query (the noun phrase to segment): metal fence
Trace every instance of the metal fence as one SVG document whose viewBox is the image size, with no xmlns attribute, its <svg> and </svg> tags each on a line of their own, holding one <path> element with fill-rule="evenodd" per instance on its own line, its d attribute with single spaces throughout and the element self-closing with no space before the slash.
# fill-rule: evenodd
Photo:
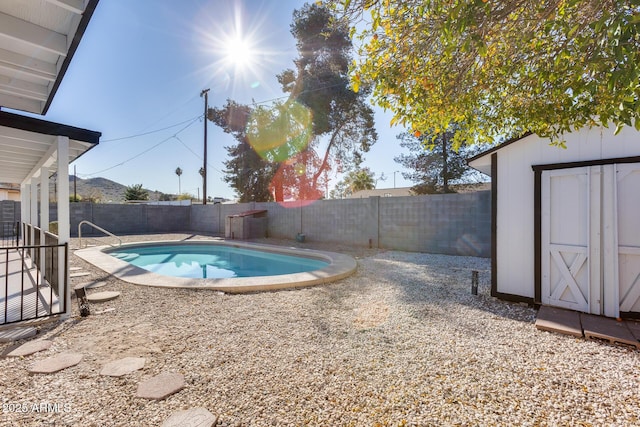
<svg viewBox="0 0 640 427">
<path fill-rule="evenodd" d="M 0 266 L 3 267 L 0 273 L 0 283 L 2 295 L 0 295 L 0 323 L 6 324 L 46 317 L 67 312 L 66 295 L 68 291 L 68 243 L 59 244 L 57 235 L 45 233 L 45 242 L 40 242 L 41 230 L 31 225 L 23 224 L 23 234 L 22 244 L 6 245 L 0 249 Z M 59 259 L 64 259 L 64 263 L 59 263 Z"/>
<path fill-rule="evenodd" d="M 2 221 L 0 224 L 0 247 L 18 246 L 19 240 L 19 233 L 20 229 L 19 222 L 9 221 Z"/>
</svg>

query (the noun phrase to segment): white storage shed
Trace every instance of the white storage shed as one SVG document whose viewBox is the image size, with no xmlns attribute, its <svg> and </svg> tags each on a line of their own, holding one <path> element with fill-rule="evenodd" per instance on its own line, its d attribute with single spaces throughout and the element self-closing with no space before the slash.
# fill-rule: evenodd
<svg viewBox="0 0 640 427">
<path fill-rule="evenodd" d="M 492 258 L 491 287 L 492 295 L 503 299 L 564 308 L 611 317 L 640 317 L 640 131 L 626 127 L 616 136 L 613 127 L 584 129 L 565 135 L 566 149 L 550 145 L 549 141 L 532 134 L 503 143 L 469 160 L 470 166 L 492 177 Z"/>
</svg>

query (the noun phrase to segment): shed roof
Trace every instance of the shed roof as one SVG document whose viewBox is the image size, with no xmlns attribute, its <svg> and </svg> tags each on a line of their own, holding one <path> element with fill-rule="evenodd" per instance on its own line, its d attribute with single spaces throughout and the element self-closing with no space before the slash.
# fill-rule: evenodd
<svg viewBox="0 0 640 427">
<path fill-rule="evenodd" d="M 467 160 L 467 164 L 477 170 L 491 177 L 491 170 L 490 155 L 499 150 L 516 142 L 520 141 L 533 134 L 532 132 L 527 132 L 521 136 L 513 138 L 492 147 L 468 159 Z"/>
<path fill-rule="evenodd" d="M 257 210 L 253 210 L 243 211 L 243 212 L 230 216 L 238 217 L 257 216 L 259 216 L 268 212 L 267 210 L 261 209 L 255 209 Z"/>
</svg>

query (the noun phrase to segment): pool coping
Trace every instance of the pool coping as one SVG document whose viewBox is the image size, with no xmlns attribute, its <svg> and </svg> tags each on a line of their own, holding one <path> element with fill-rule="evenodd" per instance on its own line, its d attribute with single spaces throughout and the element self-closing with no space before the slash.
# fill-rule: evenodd
<svg viewBox="0 0 640 427">
<path fill-rule="evenodd" d="M 327 266 L 321 269 L 308 272 L 271 276 L 213 279 L 195 278 L 183 278 L 160 275 L 135 266 L 108 254 L 104 251 L 115 248 L 108 245 L 84 248 L 74 251 L 75 255 L 119 279 L 129 283 L 143 286 L 215 290 L 230 293 L 241 293 L 265 291 L 312 286 L 336 281 L 349 276 L 357 270 L 357 261 L 349 255 L 332 252 L 255 243 L 221 240 L 160 240 L 151 241 L 124 243 L 122 247 L 133 246 L 146 246 L 162 244 L 215 244 L 242 248 L 257 249 L 264 251 L 318 259 L 329 262 Z"/>
</svg>

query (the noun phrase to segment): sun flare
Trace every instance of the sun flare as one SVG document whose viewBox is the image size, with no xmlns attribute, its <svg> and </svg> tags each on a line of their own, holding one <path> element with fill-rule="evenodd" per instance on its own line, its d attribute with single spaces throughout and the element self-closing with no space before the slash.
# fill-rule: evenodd
<svg viewBox="0 0 640 427">
<path fill-rule="evenodd" d="M 243 11 L 242 2 L 215 2 L 215 8 L 212 0 L 205 0 L 206 6 L 201 12 L 195 25 L 197 40 L 204 58 L 210 60 L 200 71 L 210 83 L 214 92 L 224 92 L 232 94 L 237 91 L 262 89 L 268 77 L 264 73 L 270 73 L 273 65 L 282 55 L 282 50 L 271 47 L 278 44 L 273 38 L 273 32 L 260 10 Z"/>
<path fill-rule="evenodd" d="M 225 62 L 238 68 L 244 68 L 250 66 L 255 62 L 256 56 L 256 52 L 251 42 L 248 38 L 244 38 L 238 35 L 224 41 L 223 56 Z"/>
</svg>

